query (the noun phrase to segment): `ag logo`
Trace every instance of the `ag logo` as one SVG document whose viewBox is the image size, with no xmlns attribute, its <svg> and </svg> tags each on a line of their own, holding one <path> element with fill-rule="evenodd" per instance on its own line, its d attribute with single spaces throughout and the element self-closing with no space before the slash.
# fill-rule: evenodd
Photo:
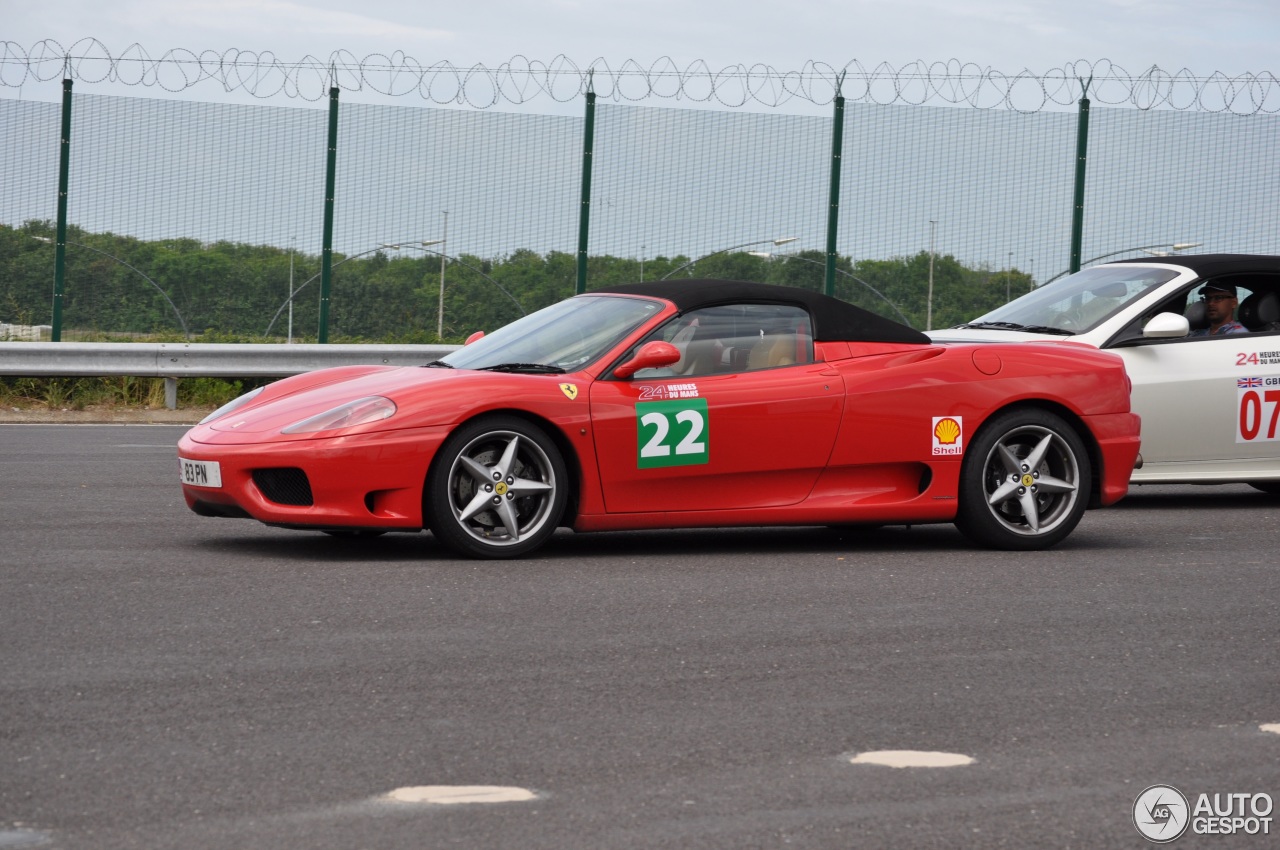
<svg viewBox="0 0 1280 850">
<path fill-rule="evenodd" d="M 1139 832 L 1148 840 L 1154 843 L 1169 843 L 1180 837 L 1186 830 L 1190 820 L 1190 811 L 1186 797 L 1174 787 L 1166 785 L 1153 785 L 1144 790 L 1135 800 L 1133 810 L 1133 821 Z"/>
<path fill-rule="evenodd" d="M 578 394 L 578 388 L 573 384 L 565 382 L 558 385 L 564 395 L 570 400 L 575 400 Z"/>
</svg>

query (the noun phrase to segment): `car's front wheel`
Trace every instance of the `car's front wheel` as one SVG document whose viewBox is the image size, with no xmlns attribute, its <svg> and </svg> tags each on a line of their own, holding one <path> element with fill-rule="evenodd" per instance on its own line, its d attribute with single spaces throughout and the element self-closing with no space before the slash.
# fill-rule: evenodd
<svg viewBox="0 0 1280 850">
<path fill-rule="evenodd" d="M 542 545 L 556 530 L 565 509 L 569 481 L 562 454 L 548 434 L 537 425 L 513 416 L 490 416 L 463 425 L 444 442 L 432 466 L 426 485 L 424 511 L 429 526 L 438 540 L 460 554 L 488 559 L 520 557 Z"/>
<path fill-rule="evenodd" d="M 1024 409 L 1002 413 L 984 425 L 966 451 L 962 468 L 956 526 L 973 541 L 998 549 L 1029 550 L 1048 548 L 1063 540 L 1077 525 L 1087 507 L 1091 468 L 1087 450 L 1076 431 L 1061 417 L 1046 410 Z"/>
</svg>

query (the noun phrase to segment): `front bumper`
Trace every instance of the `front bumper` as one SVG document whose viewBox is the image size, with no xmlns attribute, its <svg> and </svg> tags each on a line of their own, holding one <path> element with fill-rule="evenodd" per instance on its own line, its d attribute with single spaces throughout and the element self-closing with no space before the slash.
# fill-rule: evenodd
<svg viewBox="0 0 1280 850">
<path fill-rule="evenodd" d="M 422 498 L 429 465 L 449 429 L 439 426 L 312 439 L 239 443 L 221 442 L 224 436 L 197 428 L 185 435 L 178 444 L 178 453 L 183 459 L 218 462 L 221 472 L 221 487 L 206 487 L 181 483 L 185 501 L 194 512 L 214 516 L 244 516 L 275 525 L 323 528 L 421 529 L 424 525 Z M 219 442 L 201 442 L 206 435 Z"/>
</svg>

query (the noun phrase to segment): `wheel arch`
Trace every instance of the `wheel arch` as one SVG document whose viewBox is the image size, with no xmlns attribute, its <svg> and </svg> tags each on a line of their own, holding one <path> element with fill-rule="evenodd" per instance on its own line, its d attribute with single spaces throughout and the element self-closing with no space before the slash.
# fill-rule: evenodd
<svg viewBox="0 0 1280 850">
<path fill-rule="evenodd" d="M 451 428 L 450 433 L 475 421 L 497 416 L 508 416 L 521 419 L 540 428 L 552 439 L 564 460 L 571 479 L 561 525 L 571 526 L 578 515 L 583 476 L 582 466 L 577 450 L 559 425 L 547 418 L 520 408 L 491 408 L 474 414 L 458 422 Z M 441 460 L 438 452 L 428 466 L 423 482 L 424 495 L 426 490 L 426 483 Z"/>
<path fill-rule="evenodd" d="M 1004 413 L 1019 410 L 1041 410 L 1051 412 L 1057 415 L 1070 425 L 1084 445 L 1089 456 L 1091 478 L 1090 476 L 1088 507 L 1091 509 L 1101 507 L 1102 454 L 1092 432 L 1078 413 L 1062 403 L 1046 399 L 1033 398 L 1020 400 L 992 410 L 984 419 L 974 437 L 992 420 Z"/>
</svg>

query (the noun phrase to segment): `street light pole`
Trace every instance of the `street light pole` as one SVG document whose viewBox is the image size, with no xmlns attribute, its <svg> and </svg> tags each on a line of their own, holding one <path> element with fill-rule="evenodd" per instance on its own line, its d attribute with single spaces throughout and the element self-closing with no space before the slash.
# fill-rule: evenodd
<svg viewBox="0 0 1280 850">
<path fill-rule="evenodd" d="M 479 268 L 462 260 L 456 256 L 444 255 L 439 251 L 434 250 L 431 246 L 440 245 L 445 240 L 430 240 L 417 243 L 383 243 L 382 247 L 397 251 L 403 248 L 410 248 L 423 251 L 425 253 L 437 256 L 443 256 L 455 265 L 469 269 L 492 284 L 508 298 L 516 307 L 522 315 L 527 315 L 522 305 L 508 290 Z"/>
<path fill-rule="evenodd" d="M 936 220 L 930 220 L 930 248 L 927 302 L 926 329 L 931 331 L 933 294 L 935 248 Z"/>
<path fill-rule="evenodd" d="M 835 270 L 836 274 L 843 275 L 860 284 L 882 300 L 897 314 L 902 323 L 910 327 L 911 323 L 896 305 L 868 282 L 837 266 Z M 825 263 L 797 254 L 783 255 L 783 261 L 796 260 L 823 268 L 825 274 Z M 771 260 L 773 255 L 767 252 L 747 252 L 751 255 Z"/>
<path fill-rule="evenodd" d="M 1100 260 L 1127 253 L 1140 251 L 1160 257 L 1169 256 L 1171 252 L 1176 252 L 1200 246 L 1204 243 L 1160 243 L 1152 245 L 1132 247 L 1099 255 L 1084 261 L 1079 265 L 1083 267 Z M 1066 270 L 1045 281 L 1045 286 L 1057 279 L 1073 272 Z M 1154 249 L 1167 248 L 1168 252 L 1159 252 Z"/>
<path fill-rule="evenodd" d="M 165 300 L 170 306 L 182 329 L 185 338 L 190 338 L 190 333 L 180 312 L 168 294 L 152 279 L 144 273 L 124 260 L 98 248 L 84 243 L 64 239 L 62 245 L 74 245 L 94 252 L 103 256 L 136 273 L 150 284 Z M 54 241 L 47 237 L 32 236 L 35 240 L 48 243 Z"/>
<path fill-rule="evenodd" d="M 438 339 L 443 339 L 443 322 L 445 281 L 447 238 L 447 229 L 448 211 L 442 211 L 443 219 L 442 237 L 441 241 L 442 249 L 440 256 L 440 277 L 437 334 Z"/>
<path fill-rule="evenodd" d="M 693 265 L 697 262 L 719 254 L 726 253 L 740 248 L 769 243 L 778 246 L 795 241 L 800 237 L 782 237 L 774 239 L 763 239 L 719 249 L 689 261 L 670 271 L 658 280 L 665 280 L 680 271 Z"/>
<path fill-rule="evenodd" d="M 287 342 L 292 345 L 293 307 L 294 281 L 294 257 L 296 242 L 296 235 L 291 240 L 289 272 L 289 301 Z"/>
<path fill-rule="evenodd" d="M 324 268 L 298 286 L 285 304 L 281 305 L 272 318 L 263 334 L 264 337 L 268 336 L 275 322 L 287 307 L 291 307 L 295 296 L 303 290 L 312 282 L 325 276 L 326 271 L 330 272 L 345 263 L 378 251 L 382 250 L 384 246 L 380 246 L 360 253 L 348 256 L 335 263 L 330 263 L 328 270 Z M 323 327 L 327 327 L 327 321 Z"/>
</svg>

